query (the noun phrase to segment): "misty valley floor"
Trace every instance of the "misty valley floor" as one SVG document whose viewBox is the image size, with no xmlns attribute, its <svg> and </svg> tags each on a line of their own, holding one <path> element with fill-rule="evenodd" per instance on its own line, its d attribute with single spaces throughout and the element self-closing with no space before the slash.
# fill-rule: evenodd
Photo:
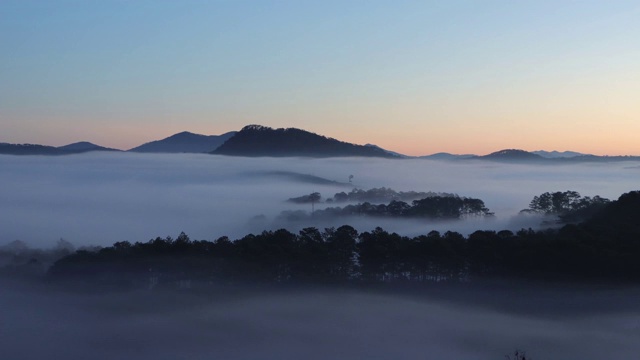
<svg viewBox="0 0 640 360">
<path fill-rule="evenodd" d="M 191 238 L 213 240 L 223 235 L 235 239 L 254 232 L 284 228 L 294 232 L 306 226 L 318 227 L 351 225 L 360 231 L 369 231 L 377 226 L 405 235 L 425 234 L 432 230 L 468 233 L 478 230 L 516 230 L 540 226 L 540 220 L 515 217 L 520 210 L 526 208 L 534 196 L 549 191 L 575 190 L 586 196 L 599 195 L 613 200 L 638 186 L 638 161 L 557 165 L 505 164 L 486 161 L 474 162 L 451 162 L 414 159 L 400 160 L 353 158 L 310 159 L 306 158 L 249 158 L 194 154 L 112 154 L 88 153 L 58 157 L 0 155 L 0 229 L 0 246 L 19 239 L 34 247 L 49 248 L 62 238 L 78 246 L 98 245 L 109 246 L 118 241 L 143 242 L 156 237 L 175 236 L 184 230 Z M 348 183 L 353 174 L 351 186 L 366 189 L 385 187 L 401 191 L 435 191 L 482 199 L 496 216 L 492 219 L 439 222 L 359 218 L 342 219 L 336 222 L 296 224 L 279 222 L 276 217 L 284 210 L 312 210 L 307 204 L 290 204 L 286 199 L 319 191 L 325 199 L 349 188 L 338 183 Z M 333 205 L 317 203 L 316 210 Z M 326 179 L 324 184 L 313 180 L 318 178 Z"/>
<path fill-rule="evenodd" d="M 64 290 L 46 285 L 2 280 L 0 286 L 0 359 L 430 359 L 499 359 L 519 348 L 537 360 L 626 358 L 640 352 L 640 287 L 489 282 L 419 289 L 391 288 L 380 289 L 311 287 L 292 289 L 223 288 L 205 293 L 154 290 L 114 293 L 91 293 L 82 289 Z M 575 190 L 586 196 L 598 195 L 613 199 L 637 187 L 638 162 L 579 164 L 562 166 L 441 162 L 424 160 L 264 158 L 254 159 L 207 155 L 89 154 L 53 158 L 0 156 L 0 246 L 18 239 L 35 248 L 50 248 L 62 237 L 77 246 L 110 246 L 117 241 L 145 242 L 158 236 L 176 235 L 183 231 L 194 239 L 238 238 L 254 232 L 285 227 L 294 232 L 300 229 L 273 220 L 284 210 L 309 210 L 307 205 L 286 203 L 286 199 L 319 191 L 325 198 L 345 189 L 341 184 L 353 178 L 353 185 L 365 189 L 385 187 L 401 190 L 448 192 L 482 199 L 497 216 L 489 220 L 464 220 L 449 222 L 383 220 L 376 218 L 339 219 L 341 223 L 301 224 L 297 227 L 352 225 L 360 231 L 369 231 L 377 226 L 408 236 L 437 231 L 514 230 L 541 225 L 538 218 L 515 218 L 520 209 L 526 208 L 533 196 L 549 191 Z M 316 203 L 316 210 L 330 205 Z M 319 177 L 329 182 L 313 182 Z"/>
<path fill-rule="evenodd" d="M 211 293 L 163 291 L 142 291 L 102 294 L 63 290 L 49 287 L 4 283 L 0 298 L 3 320 L 0 324 L 0 345 L 6 359 L 32 359 L 53 358 L 76 359 L 106 359 L 125 358 L 150 359 L 500 359 L 517 348 L 525 350 L 536 359 L 600 359 L 621 357 L 639 352 L 640 321 L 639 288 L 591 286 L 544 286 L 491 282 L 482 285 L 443 287 L 414 291 L 314 288 L 260 289 L 238 287 Z"/>
</svg>

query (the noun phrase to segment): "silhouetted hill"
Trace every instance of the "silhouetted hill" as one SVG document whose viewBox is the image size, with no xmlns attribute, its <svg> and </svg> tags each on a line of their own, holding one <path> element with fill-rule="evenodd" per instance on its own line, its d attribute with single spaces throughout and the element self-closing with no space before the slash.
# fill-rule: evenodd
<svg viewBox="0 0 640 360">
<path fill-rule="evenodd" d="M 505 149 L 483 156 L 474 157 L 471 159 L 476 159 L 505 162 L 517 162 L 521 163 L 530 162 L 546 163 L 551 164 L 561 164 L 583 162 L 604 162 L 627 161 L 635 161 L 640 160 L 640 157 L 636 156 L 606 156 L 586 155 L 568 156 L 546 157 L 534 153 L 516 149 Z M 573 152 L 565 152 L 557 154 L 569 154 Z"/>
<path fill-rule="evenodd" d="M 552 159 L 555 158 L 572 158 L 577 156 L 581 156 L 588 155 L 582 153 L 571 151 L 566 151 L 560 152 L 555 150 L 551 151 L 537 150 L 539 151 L 533 151 L 532 153 L 543 157 Z"/>
<path fill-rule="evenodd" d="M 559 152 L 557 151 L 544 151 L 542 150 L 531 152 L 515 149 L 506 149 L 482 156 L 466 154 L 467 155 L 457 155 L 444 152 L 418 157 L 422 159 L 439 160 L 446 161 L 472 159 L 473 160 L 487 160 L 491 161 L 520 163 L 533 162 L 551 164 L 560 164 L 586 162 L 606 162 L 629 161 L 636 161 L 640 160 L 640 156 L 601 156 L 586 154 L 570 151 Z"/>
<path fill-rule="evenodd" d="M 557 163 L 578 162 L 607 162 L 630 161 L 640 161 L 640 156 L 608 156 L 586 155 L 582 155 L 578 156 L 565 158 L 560 158 L 548 159 Z"/>
<path fill-rule="evenodd" d="M 149 142 L 129 150 L 133 152 L 160 153 L 205 153 L 213 151 L 230 138 L 234 136 L 237 132 L 233 131 L 220 135 L 203 135 L 191 133 L 185 131 L 160 140 Z"/>
<path fill-rule="evenodd" d="M 634 243 L 640 250 L 640 191 L 631 191 L 620 196 L 618 200 L 607 204 L 603 209 L 590 219 L 585 222 L 585 226 L 589 229 L 599 234 L 604 235 L 612 241 L 621 238 L 636 238 Z"/>
<path fill-rule="evenodd" d="M 78 143 L 70 144 L 65 146 L 57 147 L 34 144 L 18 144 L 0 143 L 0 154 L 19 155 L 64 155 L 77 154 L 92 151 L 121 151 L 100 146 L 87 142 L 80 142 Z"/>
<path fill-rule="evenodd" d="M 505 149 L 487 155 L 475 157 L 472 159 L 478 159 L 495 161 L 508 162 L 537 162 L 547 160 L 541 156 L 536 154 L 531 153 L 523 150 L 515 149 Z"/>
<path fill-rule="evenodd" d="M 394 155 L 398 157 L 405 158 L 412 158 L 412 156 L 405 155 L 400 153 L 388 150 L 385 149 L 373 144 L 366 144 L 363 146 L 370 147 L 382 150 L 388 153 L 389 154 Z"/>
<path fill-rule="evenodd" d="M 18 144 L 0 143 L 0 154 L 19 155 L 59 155 L 68 154 L 65 151 L 55 147 L 42 145 L 32 144 Z"/>
<path fill-rule="evenodd" d="M 625 194 L 603 207 L 599 213 L 581 224 L 569 224 L 557 229 L 502 231 L 477 230 L 467 236 L 450 230 L 442 234 L 436 231 L 412 237 L 387 232 L 380 227 L 361 233 L 351 226 L 330 227 L 322 231 L 314 227 L 303 228 L 298 234 L 282 229 L 247 235 L 234 241 L 225 236 L 213 241 L 201 240 L 193 241 L 183 232 L 175 239 L 169 237 L 152 239 L 145 243 L 121 241 L 110 247 L 92 250 L 80 250 L 62 257 L 49 268 L 47 275 L 52 282 L 108 289 L 182 288 L 193 281 L 201 289 L 217 289 L 224 284 L 236 284 L 247 281 L 253 284 L 378 284 L 384 286 L 437 283 L 465 284 L 499 278 L 563 282 L 593 282 L 597 284 L 640 283 L 640 191 Z M 408 217 L 428 219 L 439 218 L 457 219 L 468 215 L 492 216 L 480 199 L 435 196 L 407 203 L 393 201 L 387 205 L 373 206 L 369 203 L 317 210 L 311 215 L 301 212 L 285 212 L 281 215 L 292 221 L 312 217 L 338 216 L 343 219 L 347 216 Z"/>
<path fill-rule="evenodd" d="M 399 157 L 377 147 L 357 145 L 340 141 L 296 128 L 278 129 L 257 125 L 250 125 L 245 127 L 233 137 L 228 140 L 212 153 L 214 154 L 252 157 L 263 156 L 285 157 L 290 156 L 325 157 L 342 157 L 349 156 L 395 158 Z"/>
<path fill-rule="evenodd" d="M 78 142 L 59 147 L 57 148 L 66 152 L 79 153 L 93 151 L 122 151 L 117 149 L 109 148 L 97 145 L 90 142 L 82 141 L 84 142 Z"/>
<path fill-rule="evenodd" d="M 433 154 L 424 156 L 422 156 L 418 157 L 422 159 L 439 160 L 455 160 L 473 158 L 471 157 L 475 157 L 478 155 L 468 154 L 453 154 L 445 152 L 441 152 Z"/>
</svg>

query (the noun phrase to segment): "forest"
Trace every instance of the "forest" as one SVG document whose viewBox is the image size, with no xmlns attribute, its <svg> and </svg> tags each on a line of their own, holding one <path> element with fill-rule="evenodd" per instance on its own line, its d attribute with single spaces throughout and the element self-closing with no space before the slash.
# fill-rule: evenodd
<svg viewBox="0 0 640 360">
<path fill-rule="evenodd" d="M 212 241 L 191 239 L 183 232 L 176 238 L 157 238 L 144 242 L 117 242 L 112 246 L 94 250 L 79 250 L 60 259 L 47 271 L 51 281 L 81 283 L 114 288 L 139 288 L 160 286 L 201 287 L 216 285 L 230 285 L 243 282 L 273 284 L 417 284 L 450 282 L 465 283 L 484 278 L 510 278 L 561 281 L 597 281 L 638 283 L 640 277 L 640 190 L 623 194 L 615 202 L 600 198 L 583 198 L 571 192 L 542 194 L 531 202 L 529 211 L 555 211 L 560 220 L 577 211 L 590 214 L 585 220 L 544 230 L 523 229 L 519 231 L 476 231 L 467 236 L 451 231 L 442 233 L 432 231 L 424 235 L 409 237 L 387 232 L 381 228 L 360 232 L 348 225 L 320 230 L 312 227 L 293 233 L 285 229 L 246 235 L 233 241 L 226 236 Z M 558 209 L 544 208 L 555 203 L 544 200 L 555 195 Z"/>
</svg>

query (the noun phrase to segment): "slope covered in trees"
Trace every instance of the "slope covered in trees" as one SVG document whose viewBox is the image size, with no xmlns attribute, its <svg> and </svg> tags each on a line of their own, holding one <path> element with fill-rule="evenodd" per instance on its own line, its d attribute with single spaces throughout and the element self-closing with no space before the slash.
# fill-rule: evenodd
<svg viewBox="0 0 640 360">
<path fill-rule="evenodd" d="M 138 287 L 156 284 L 171 286 L 188 280 L 206 286 L 244 281 L 267 283 L 338 283 L 345 282 L 368 283 L 417 283 L 451 281 L 466 282 L 485 277 L 511 277 L 552 280 L 575 280 L 640 281 L 640 204 L 640 192 L 631 192 L 608 204 L 597 214 L 584 223 L 567 225 L 557 230 L 532 231 L 524 229 L 515 233 L 508 231 L 477 231 L 466 237 L 456 232 L 441 233 L 433 231 L 425 235 L 409 237 L 387 232 L 380 228 L 360 233 L 348 225 L 322 230 L 306 228 L 296 234 L 283 229 L 248 235 L 235 241 L 223 237 L 213 241 L 193 241 L 183 233 L 176 239 L 157 238 L 144 243 L 119 242 L 98 251 L 78 251 L 57 261 L 48 272 L 53 280 L 69 280 L 120 287 Z"/>
<path fill-rule="evenodd" d="M 15 155 L 64 155 L 77 154 L 95 151 L 100 151 L 119 152 L 120 150 L 104 147 L 88 142 L 80 142 L 58 147 L 34 144 L 18 144 L 0 143 L 0 154 Z"/>
<path fill-rule="evenodd" d="M 342 157 L 349 156 L 395 158 L 399 157 L 379 148 L 353 144 L 326 137 L 299 129 L 293 128 L 282 128 L 276 129 L 258 125 L 250 125 L 245 127 L 233 137 L 229 139 L 212 153 L 214 154 L 240 156 L 268 156 L 279 157 L 296 156 L 319 157 Z"/>
<path fill-rule="evenodd" d="M 128 150 L 132 152 L 155 153 L 206 153 L 216 149 L 227 140 L 235 135 L 235 131 L 229 132 L 219 135 L 206 135 L 196 134 L 185 131 L 163 139 L 146 143 Z"/>
<path fill-rule="evenodd" d="M 557 216 L 560 223 L 569 223 L 582 221 L 592 216 L 602 209 L 610 200 L 596 195 L 592 198 L 588 196 L 581 196 L 577 191 L 567 191 L 561 192 L 546 192 L 538 196 L 534 196 L 527 209 L 521 210 L 521 213 L 533 213 L 547 215 Z"/>
</svg>

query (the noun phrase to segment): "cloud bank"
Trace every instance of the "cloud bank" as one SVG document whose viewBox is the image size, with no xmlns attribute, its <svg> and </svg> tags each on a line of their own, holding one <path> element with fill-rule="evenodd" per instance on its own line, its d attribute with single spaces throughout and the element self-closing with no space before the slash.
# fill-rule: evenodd
<svg viewBox="0 0 640 360">
<path fill-rule="evenodd" d="M 296 158 L 249 158 L 191 154 L 174 154 L 90 153 L 63 157 L 26 156 L 22 157 L 0 156 L 0 229 L 0 243 L 22 240 L 33 246 L 51 247 L 58 239 L 63 238 L 77 245 L 109 245 L 117 241 L 146 241 L 157 236 L 174 236 L 183 230 L 193 239 L 214 239 L 224 235 L 235 238 L 254 232 L 286 226 L 294 231 L 300 226 L 336 226 L 350 224 L 363 231 L 379 226 L 388 230 L 410 235 L 436 230 L 453 230 L 466 233 L 479 229 L 517 229 L 538 224 L 539 220 L 514 217 L 520 209 L 526 208 L 533 196 L 548 191 L 575 190 L 586 196 L 598 195 L 614 199 L 622 193 L 637 188 L 638 163 L 608 163 L 564 165 L 520 165 L 483 162 L 460 162 L 452 163 L 422 160 L 398 160 L 347 158 L 318 159 Z M 496 213 L 496 218 L 484 220 L 479 219 L 451 222 L 414 221 L 365 218 L 344 218 L 335 223 L 288 224 L 275 222 L 277 215 L 284 210 L 310 210 L 310 206 L 287 203 L 286 199 L 318 191 L 325 198 L 349 189 L 338 183 L 348 183 L 350 174 L 357 188 L 389 187 L 399 191 L 430 191 L 455 193 L 484 200 L 487 207 Z M 314 176 L 337 183 L 323 183 L 313 180 Z M 337 205 L 316 204 L 316 208 Z"/>
</svg>

